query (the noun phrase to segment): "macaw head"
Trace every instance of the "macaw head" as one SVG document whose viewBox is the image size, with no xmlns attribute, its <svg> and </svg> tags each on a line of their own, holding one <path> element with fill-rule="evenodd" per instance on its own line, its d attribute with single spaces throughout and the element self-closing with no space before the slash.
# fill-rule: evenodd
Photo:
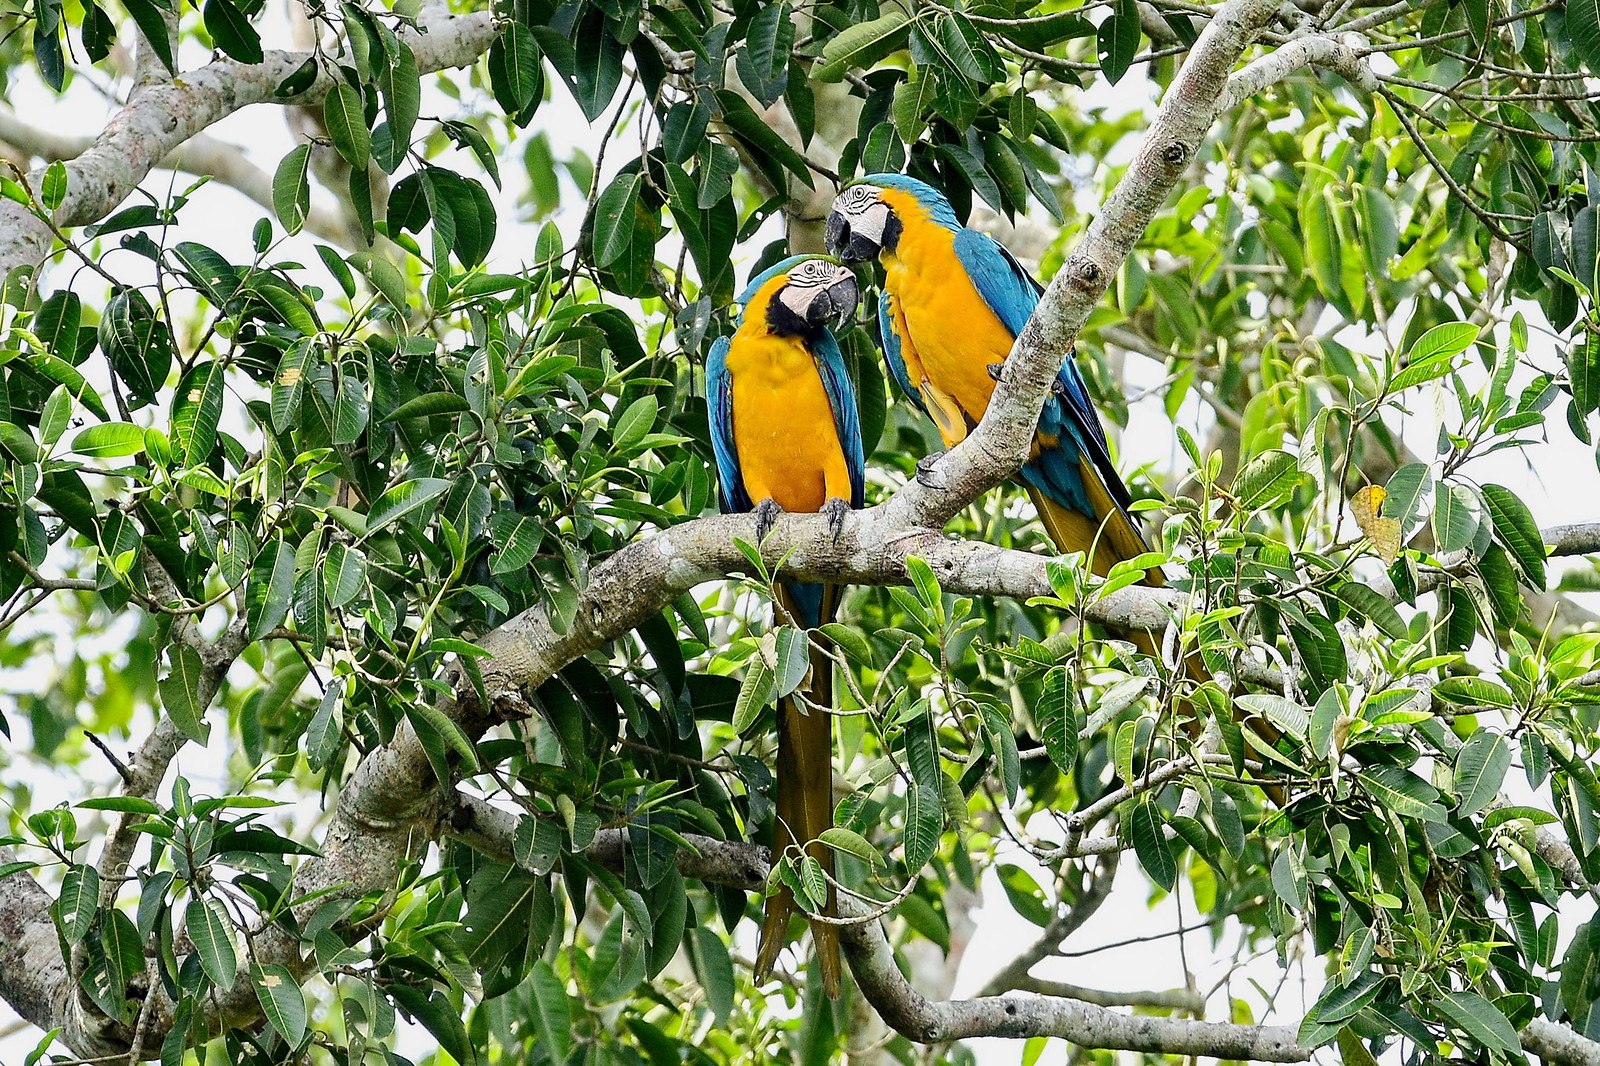
<svg viewBox="0 0 1600 1066">
<path fill-rule="evenodd" d="M 852 271 L 832 257 L 816 255 L 796 255 L 783 260 L 753 278 L 738 301 L 748 314 L 753 310 L 765 312 L 767 329 L 776 336 L 808 336 L 831 325 L 843 326 L 854 313 L 859 300 L 859 287 Z"/>
<path fill-rule="evenodd" d="M 928 220 L 953 230 L 960 226 L 949 201 L 938 189 L 918 179 L 898 174 L 874 174 L 848 183 L 837 196 L 827 221 L 825 238 L 828 249 L 845 262 L 863 261 L 895 249 L 905 225 L 914 218 Z"/>
</svg>

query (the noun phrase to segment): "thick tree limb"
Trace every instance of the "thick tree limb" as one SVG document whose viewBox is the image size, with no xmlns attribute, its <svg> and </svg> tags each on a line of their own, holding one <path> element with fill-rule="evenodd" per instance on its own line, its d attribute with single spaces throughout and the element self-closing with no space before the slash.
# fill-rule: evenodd
<svg viewBox="0 0 1600 1066">
<path fill-rule="evenodd" d="M 67 195 L 55 215 L 56 225 L 65 228 L 89 224 L 108 216 L 133 189 L 174 150 L 221 119 L 251 104 L 270 102 L 286 104 L 320 100 L 333 84 L 325 70 L 305 92 L 293 97 L 275 97 L 276 87 L 311 56 L 307 52 L 271 51 L 259 65 L 220 59 L 167 82 L 145 85 L 94 140 L 93 144 L 69 164 Z M 403 32 L 423 72 L 468 65 L 486 50 L 495 32 L 490 11 L 455 16 L 430 7 L 419 20 L 420 33 Z M 48 227 L 19 204 L 0 199 L 0 279 L 16 267 L 37 266 L 47 255 L 52 236 Z M 45 172 L 41 168 L 28 174 L 29 183 L 37 190 Z"/>
<path fill-rule="evenodd" d="M 213 182 L 233 189 L 267 211 L 272 211 L 272 175 L 254 164 L 243 147 L 199 134 L 172 151 L 155 168 L 211 178 Z M 0 143 L 46 161 L 70 161 L 80 156 L 94 144 L 94 137 L 58 132 L 33 126 L 20 120 L 14 113 L 0 108 Z M 304 231 L 336 244 L 348 246 L 352 236 L 339 214 L 314 205 L 305 220 Z"/>
</svg>

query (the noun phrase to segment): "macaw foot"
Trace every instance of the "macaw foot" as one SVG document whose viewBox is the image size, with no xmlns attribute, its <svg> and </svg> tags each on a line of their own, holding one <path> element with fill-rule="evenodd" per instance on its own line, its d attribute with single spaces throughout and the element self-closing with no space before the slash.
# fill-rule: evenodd
<svg viewBox="0 0 1600 1066">
<path fill-rule="evenodd" d="M 986 369 L 989 376 L 997 383 L 1001 381 L 1005 365 L 1004 361 L 987 364 Z"/>
<path fill-rule="evenodd" d="M 845 519 L 852 509 L 847 500 L 837 497 L 830 497 L 823 504 L 821 512 L 827 519 L 834 543 L 838 543 L 841 536 Z"/>
<path fill-rule="evenodd" d="M 762 500 L 756 505 L 753 511 L 756 524 L 755 530 L 757 543 L 762 542 L 771 531 L 777 519 L 783 512 L 782 507 L 769 497 Z"/>
<path fill-rule="evenodd" d="M 936 490 L 941 490 L 947 488 L 947 483 L 944 477 L 937 472 L 935 468 L 937 464 L 945 455 L 945 451 L 938 451 L 921 457 L 916 464 L 916 480 L 925 487 Z"/>
</svg>

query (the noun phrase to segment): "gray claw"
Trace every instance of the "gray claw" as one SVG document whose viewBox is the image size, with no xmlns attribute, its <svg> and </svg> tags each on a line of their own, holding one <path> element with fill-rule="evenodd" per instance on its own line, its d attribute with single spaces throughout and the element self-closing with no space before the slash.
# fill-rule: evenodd
<svg viewBox="0 0 1600 1066">
<path fill-rule="evenodd" d="M 947 488 L 947 483 L 944 477 L 936 472 L 935 467 L 944 455 L 945 451 L 938 451 L 924 456 L 917 461 L 915 479 L 926 488 L 941 490 Z"/>
<path fill-rule="evenodd" d="M 997 382 L 1001 381 L 1004 368 L 1004 361 L 987 364 L 986 369 L 990 377 Z"/>
<path fill-rule="evenodd" d="M 851 509 L 849 502 L 842 498 L 831 497 L 823 504 L 822 513 L 827 519 L 834 543 L 838 542 L 841 536 L 846 516 L 850 513 Z"/>
<path fill-rule="evenodd" d="M 753 512 L 756 520 L 756 538 L 759 545 L 771 531 L 779 515 L 783 514 L 783 509 L 771 497 L 761 500 L 755 507 Z"/>
</svg>

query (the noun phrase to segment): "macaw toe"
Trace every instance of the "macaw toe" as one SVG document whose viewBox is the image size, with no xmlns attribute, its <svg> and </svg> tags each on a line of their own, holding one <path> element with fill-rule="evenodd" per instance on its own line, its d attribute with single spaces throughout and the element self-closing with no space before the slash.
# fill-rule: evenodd
<svg viewBox="0 0 1600 1066">
<path fill-rule="evenodd" d="M 944 457 L 945 451 L 938 451 L 923 456 L 916 463 L 916 480 L 925 487 L 936 490 L 942 490 L 948 488 L 948 483 L 944 476 L 936 469 L 938 462 Z"/>
</svg>

